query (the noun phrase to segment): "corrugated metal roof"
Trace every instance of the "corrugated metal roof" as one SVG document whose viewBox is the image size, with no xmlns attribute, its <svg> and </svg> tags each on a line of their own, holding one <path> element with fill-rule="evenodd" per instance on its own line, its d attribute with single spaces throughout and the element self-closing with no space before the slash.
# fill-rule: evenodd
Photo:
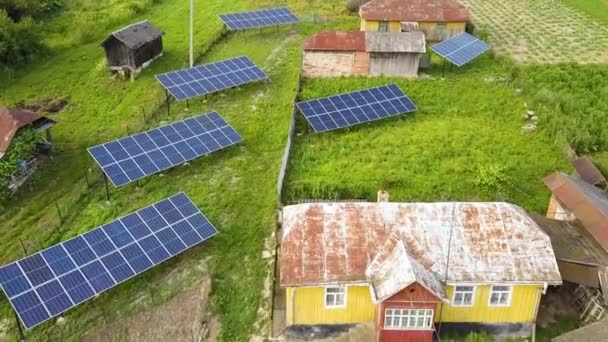
<svg viewBox="0 0 608 342">
<path fill-rule="evenodd" d="M 0 107 L 0 159 L 8 149 L 12 140 L 19 129 L 26 126 L 30 125 L 38 120 L 45 118 L 29 110 L 17 109 L 11 109 Z M 54 122 L 52 120 L 45 119 Z"/>
<path fill-rule="evenodd" d="M 366 40 L 364 31 L 321 31 L 310 37 L 304 41 L 303 46 L 304 50 L 340 51 L 366 51 Z"/>
<path fill-rule="evenodd" d="M 384 244 L 379 248 L 378 252 L 366 270 L 366 275 L 371 284 L 374 291 L 376 300 L 381 302 L 391 297 L 408 286 L 414 283 L 418 283 L 428 290 L 438 298 L 448 299 L 444 287 L 439 275 L 427 269 L 408 253 L 403 241 L 397 233 L 392 232 Z"/>
<path fill-rule="evenodd" d="M 446 275 L 448 247 L 450 252 L 447 282 L 501 282 L 518 283 L 535 282 L 561 283 L 561 279 L 549 238 L 521 208 L 508 203 L 310 203 L 284 207 L 282 218 L 284 231 L 280 257 L 280 282 L 282 286 L 345 283 L 356 281 L 368 281 L 365 272 L 392 232 L 398 234 L 408 252 L 418 263 L 436 274 Z"/>
<path fill-rule="evenodd" d="M 110 37 L 106 38 L 101 44 L 102 46 L 112 35 L 130 49 L 135 49 L 164 35 L 164 32 L 152 25 L 148 20 L 145 20 L 125 27 L 112 33 Z"/>
<path fill-rule="evenodd" d="M 551 219 L 537 214 L 532 214 L 531 217 L 550 237 L 555 255 L 558 260 L 596 266 L 608 266 L 608 252 L 601 247 L 598 243 L 585 229 L 579 222 L 571 222 Z"/>
<path fill-rule="evenodd" d="M 371 52 L 398 52 L 421 53 L 425 53 L 426 51 L 424 33 L 419 31 L 409 32 L 376 32 L 368 31 L 366 34 L 366 51 Z"/>
<path fill-rule="evenodd" d="M 566 333 L 552 339 L 552 342 L 602 342 L 606 341 L 608 334 L 608 319 L 604 319 L 599 321 Z"/>
<path fill-rule="evenodd" d="M 606 184 L 606 179 L 590 158 L 585 156 L 577 159 L 572 163 L 576 171 L 576 174 L 583 180 L 590 184 L 597 186 L 602 186 Z"/>
<path fill-rule="evenodd" d="M 465 22 L 469 20 L 468 10 L 456 0 L 373 0 L 360 7 L 360 17 L 366 20 L 397 21 L 424 22 Z"/>
</svg>

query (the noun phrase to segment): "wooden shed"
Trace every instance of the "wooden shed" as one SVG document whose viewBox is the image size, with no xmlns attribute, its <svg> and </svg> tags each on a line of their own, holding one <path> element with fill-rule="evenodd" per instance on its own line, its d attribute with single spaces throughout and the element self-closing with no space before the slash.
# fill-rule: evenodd
<svg viewBox="0 0 608 342">
<path fill-rule="evenodd" d="M 304 53 L 302 70 L 305 77 L 330 77 L 360 75 L 381 76 L 379 75 L 392 76 L 417 77 L 420 58 L 426 51 L 424 35 L 422 32 L 375 32 L 353 31 L 322 31 L 306 40 L 303 45 Z"/>
<path fill-rule="evenodd" d="M 106 56 L 108 69 L 112 71 L 121 73 L 125 76 L 131 76 L 132 78 L 139 73 L 145 68 L 154 60 L 163 55 L 163 48 L 162 37 L 165 33 L 154 26 L 146 20 L 133 24 L 114 32 L 100 44 L 104 48 Z"/>
</svg>

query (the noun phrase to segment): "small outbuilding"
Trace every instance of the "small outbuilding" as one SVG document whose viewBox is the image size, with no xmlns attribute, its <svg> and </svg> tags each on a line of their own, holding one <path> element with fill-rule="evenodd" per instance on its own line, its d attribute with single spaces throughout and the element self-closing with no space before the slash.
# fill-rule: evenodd
<svg viewBox="0 0 608 342">
<path fill-rule="evenodd" d="M 114 32 L 99 45 L 104 48 L 106 56 L 108 69 L 126 76 L 130 76 L 132 79 L 152 62 L 163 54 L 163 48 L 162 37 L 165 33 L 146 20 L 143 21 L 133 24 Z"/>
<path fill-rule="evenodd" d="M 417 77 L 420 58 L 427 52 L 423 32 L 375 32 L 353 31 L 322 31 L 307 39 L 303 45 L 304 53 L 302 70 L 305 77 L 330 77 L 359 75 Z"/>
</svg>

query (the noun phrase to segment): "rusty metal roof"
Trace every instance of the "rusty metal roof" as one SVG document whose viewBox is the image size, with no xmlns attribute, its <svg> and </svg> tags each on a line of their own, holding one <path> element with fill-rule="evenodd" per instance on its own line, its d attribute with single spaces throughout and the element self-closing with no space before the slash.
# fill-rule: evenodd
<svg viewBox="0 0 608 342">
<path fill-rule="evenodd" d="M 37 121 L 45 118 L 29 110 L 15 109 L 11 109 L 0 107 L 0 158 L 5 154 L 12 140 L 19 129 L 32 124 Z"/>
<path fill-rule="evenodd" d="M 586 230 L 579 222 L 571 222 L 551 219 L 537 214 L 530 214 L 533 219 L 550 237 L 555 255 L 558 260 L 594 266 L 608 266 L 608 252 L 602 248 L 599 244 Z"/>
<path fill-rule="evenodd" d="M 147 20 L 145 20 L 140 22 L 132 24 L 113 32 L 110 36 L 105 39 L 100 45 L 104 45 L 112 36 L 117 39 L 130 49 L 136 49 L 143 45 L 153 41 L 164 35 L 164 32 L 153 25 Z"/>
<path fill-rule="evenodd" d="M 469 18 L 468 10 L 456 0 L 373 0 L 360 7 L 359 13 L 362 19 L 369 20 L 392 21 L 423 22 L 467 22 Z"/>
<path fill-rule="evenodd" d="M 531 283 L 546 282 L 552 284 L 561 284 L 561 279 L 549 238 L 520 207 L 506 203 L 308 203 L 284 207 L 282 216 L 283 234 L 280 258 L 280 282 L 282 286 L 323 284 L 368 281 L 366 271 L 392 233 L 398 234 L 412 259 L 434 273 L 444 277 L 448 268 L 447 282 L 496 283 L 500 282 L 519 283 Z M 449 248 L 450 254 L 449 267 L 447 257 Z"/>
<path fill-rule="evenodd" d="M 590 184 L 597 186 L 603 186 L 607 184 L 606 179 L 601 172 L 593 162 L 590 158 L 585 156 L 577 159 L 573 161 L 573 165 L 576 171 L 576 174 L 583 180 Z"/>
<path fill-rule="evenodd" d="M 419 31 L 411 32 L 378 32 L 368 31 L 366 34 L 366 51 L 371 52 L 390 52 L 425 53 L 426 51 L 424 33 Z"/>
<path fill-rule="evenodd" d="M 303 46 L 304 50 L 342 51 L 366 51 L 366 40 L 364 31 L 321 31 L 310 37 L 304 41 Z"/>
<path fill-rule="evenodd" d="M 565 333 L 556 337 L 551 340 L 553 342 L 605 342 L 608 335 L 608 319 L 606 318 L 599 321 L 579 328 Z"/>
<path fill-rule="evenodd" d="M 608 198 L 604 192 L 592 185 L 580 179 L 568 175 L 561 172 L 555 172 L 542 180 L 562 206 L 574 215 L 603 248 L 608 249 Z"/>
</svg>

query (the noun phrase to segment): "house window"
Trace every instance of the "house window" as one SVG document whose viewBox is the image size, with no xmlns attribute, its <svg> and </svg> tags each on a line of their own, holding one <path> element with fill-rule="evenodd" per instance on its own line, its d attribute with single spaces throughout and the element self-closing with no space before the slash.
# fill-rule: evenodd
<svg viewBox="0 0 608 342">
<path fill-rule="evenodd" d="M 447 24 L 445 23 L 437 23 L 436 31 L 437 35 L 437 38 L 440 40 L 446 39 L 448 37 Z"/>
<path fill-rule="evenodd" d="M 379 27 L 378 31 L 381 32 L 388 32 L 389 30 L 389 22 L 387 21 L 380 21 L 379 23 Z"/>
<path fill-rule="evenodd" d="M 473 300 L 475 288 L 474 286 L 455 286 L 452 301 L 452 306 L 473 306 Z"/>
<path fill-rule="evenodd" d="M 489 301 L 489 306 L 509 306 L 510 304 L 512 288 L 511 286 L 502 285 L 500 286 L 492 286 Z"/>
<path fill-rule="evenodd" d="M 430 329 L 433 321 L 433 310 L 429 309 L 395 309 L 387 308 L 385 311 L 385 321 L 384 325 L 385 329 L 397 330 L 402 329 L 418 329 L 422 330 L 426 329 Z"/>
<path fill-rule="evenodd" d="M 338 308 L 345 307 L 346 299 L 346 286 L 334 286 L 330 287 L 325 287 L 325 308 Z"/>
</svg>

